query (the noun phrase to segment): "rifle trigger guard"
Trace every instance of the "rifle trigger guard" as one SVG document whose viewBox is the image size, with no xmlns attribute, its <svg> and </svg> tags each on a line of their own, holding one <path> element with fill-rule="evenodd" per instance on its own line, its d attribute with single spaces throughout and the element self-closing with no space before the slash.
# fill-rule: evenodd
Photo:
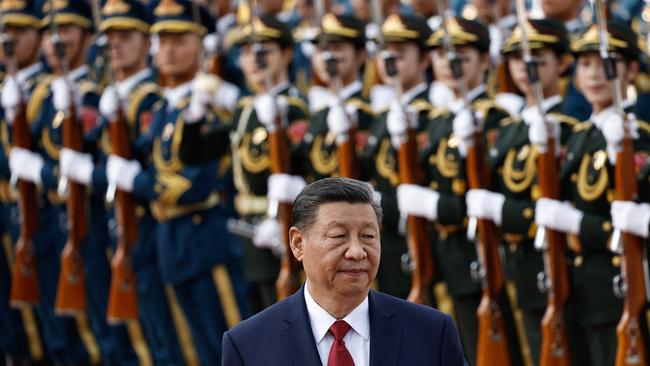
<svg viewBox="0 0 650 366">
<path fill-rule="evenodd" d="M 485 275 L 485 271 L 481 264 L 478 260 L 475 260 L 470 263 L 470 274 L 473 281 L 478 283 L 482 281 Z"/>
<path fill-rule="evenodd" d="M 401 268 L 404 273 L 408 274 L 413 273 L 415 265 L 413 260 L 411 256 L 408 252 L 404 253 L 403 253 L 400 259 Z"/>
<path fill-rule="evenodd" d="M 612 280 L 613 290 L 614 293 L 617 298 L 624 298 L 627 292 L 628 286 L 628 285 L 624 278 L 621 274 L 617 274 Z"/>
<path fill-rule="evenodd" d="M 551 280 L 550 278 L 545 271 L 540 271 L 537 275 L 537 284 L 538 290 L 542 293 L 548 293 L 551 287 Z"/>
</svg>

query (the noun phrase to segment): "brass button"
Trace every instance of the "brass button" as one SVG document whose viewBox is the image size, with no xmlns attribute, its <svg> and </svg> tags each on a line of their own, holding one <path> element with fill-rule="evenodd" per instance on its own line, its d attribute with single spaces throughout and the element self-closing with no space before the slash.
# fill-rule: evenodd
<svg viewBox="0 0 650 366">
<path fill-rule="evenodd" d="M 203 220 L 202 216 L 200 214 L 196 214 L 192 216 L 192 221 L 194 225 L 199 225 Z"/>
<path fill-rule="evenodd" d="M 574 267 L 580 267 L 582 265 L 583 261 L 583 257 L 579 255 L 574 258 L 574 263 L 573 261 Z"/>
<path fill-rule="evenodd" d="M 530 208 L 525 208 L 522 214 L 525 219 L 531 219 L 533 216 L 533 210 Z"/>
<path fill-rule="evenodd" d="M 511 253 L 515 253 L 517 251 L 518 245 L 514 243 L 510 243 L 508 247 L 510 252 Z"/>
<path fill-rule="evenodd" d="M 136 208 L 136 214 L 138 218 L 140 218 L 144 216 L 146 212 L 145 208 L 143 206 L 139 205 Z"/>
<path fill-rule="evenodd" d="M 621 257 L 619 256 L 613 256 L 611 262 L 614 267 L 620 267 L 621 263 Z"/>
<path fill-rule="evenodd" d="M 602 227 L 603 231 L 608 232 L 610 232 L 612 229 L 612 225 L 610 221 L 605 221 L 604 223 L 603 221 Z"/>
</svg>

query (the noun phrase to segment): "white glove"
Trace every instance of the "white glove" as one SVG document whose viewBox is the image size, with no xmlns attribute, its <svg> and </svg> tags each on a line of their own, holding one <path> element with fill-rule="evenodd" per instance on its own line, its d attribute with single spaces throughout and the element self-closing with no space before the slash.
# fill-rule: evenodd
<svg viewBox="0 0 650 366">
<path fill-rule="evenodd" d="M 271 249 L 276 254 L 283 254 L 285 247 L 280 240 L 281 236 L 279 222 L 274 218 L 267 218 L 256 227 L 253 239 L 253 243 L 257 248 Z"/>
<path fill-rule="evenodd" d="M 406 216 L 415 216 L 427 218 L 428 220 L 433 221 L 437 220 L 438 216 L 438 209 L 439 193 L 431 189 L 417 185 L 409 184 L 400 184 L 397 188 L 397 196 L 398 206 L 400 213 Z"/>
<path fill-rule="evenodd" d="M 29 150 L 16 147 L 11 149 L 9 160 L 10 171 L 19 178 L 36 184 L 37 185 L 41 185 L 42 181 L 41 176 L 41 172 L 44 165 L 44 162 L 41 156 Z"/>
<path fill-rule="evenodd" d="M 514 116 L 518 115 L 525 104 L 525 99 L 517 94 L 511 93 L 498 93 L 495 97 L 494 101 L 496 105 L 505 110 L 511 115 Z"/>
<path fill-rule="evenodd" d="M 286 99 L 282 97 L 277 97 L 267 93 L 265 93 L 257 96 L 254 101 L 254 107 L 258 119 L 266 128 L 271 133 L 276 131 L 276 125 L 275 121 L 278 113 L 280 113 L 284 124 L 284 111 L 287 105 Z"/>
<path fill-rule="evenodd" d="M 238 87 L 233 84 L 227 82 L 221 79 L 220 81 L 216 96 L 215 105 L 231 111 L 235 109 L 238 100 L 240 95 L 240 91 Z"/>
<path fill-rule="evenodd" d="M 110 155 L 107 160 L 106 169 L 106 173 L 109 184 L 113 184 L 124 192 L 133 192 L 134 181 L 136 177 L 142 170 L 140 163 L 136 160 L 127 160 L 115 155 Z"/>
<path fill-rule="evenodd" d="M 19 108 L 21 96 L 21 91 L 19 85 L 14 77 L 7 77 L 4 83 L 1 96 L 1 103 L 5 113 L 6 120 L 9 125 L 13 124 L 14 120 Z"/>
<path fill-rule="evenodd" d="M 65 80 L 64 77 L 58 77 L 52 81 L 51 88 L 53 95 L 53 103 L 56 110 L 66 112 L 68 111 L 72 103 L 72 91 L 70 85 L 70 83 Z"/>
<path fill-rule="evenodd" d="M 432 104 L 436 107 L 441 108 L 447 108 L 455 100 L 455 96 L 453 90 L 440 81 L 433 81 L 430 88 L 429 95 L 429 99 Z"/>
<path fill-rule="evenodd" d="M 327 117 L 327 121 L 328 129 L 336 136 L 344 135 L 348 133 L 352 126 L 352 124 L 348 115 L 344 109 L 340 105 L 336 104 L 329 108 Z"/>
<path fill-rule="evenodd" d="M 570 203 L 545 198 L 541 198 L 536 201 L 535 214 L 535 221 L 539 227 L 541 226 L 569 234 L 579 234 L 581 222 L 584 215 L 581 211 L 573 207 Z"/>
<path fill-rule="evenodd" d="M 61 171 L 61 175 L 79 183 L 86 185 L 90 184 L 94 167 L 92 156 L 90 154 L 82 153 L 66 148 L 61 148 L 59 163 Z"/>
<path fill-rule="evenodd" d="M 100 99 L 99 106 L 99 110 L 102 115 L 110 121 L 114 121 L 117 116 L 119 110 L 120 100 L 119 94 L 114 86 L 110 85 L 105 88 L 103 93 Z"/>
<path fill-rule="evenodd" d="M 205 115 L 210 104 L 211 104 L 215 97 L 214 91 L 218 88 L 218 82 L 216 78 L 201 74 L 192 81 L 191 92 L 191 97 L 189 106 L 185 116 L 186 123 L 190 124 L 195 123 L 202 119 Z"/>
<path fill-rule="evenodd" d="M 370 92 L 371 107 L 375 113 L 380 113 L 386 110 L 390 106 L 391 102 L 396 100 L 397 98 L 394 88 L 392 86 L 384 85 L 380 85 L 373 86 Z"/>
<path fill-rule="evenodd" d="M 287 203 L 291 204 L 306 185 L 305 181 L 302 177 L 285 174 L 271 174 L 268 179 L 268 198 L 271 200 L 275 200 L 281 203 Z"/>
<path fill-rule="evenodd" d="M 393 145 L 396 149 L 400 146 L 406 133 L 408 128 L 417 129 L 418 127 L 418 120 L 413 112 L 405 109 L 398 101 L 394 100 L 391 104 L 387 116 L 387 129 L 390 134 Z"/>
<path fill-rule="evenodd" d="M 209 54 L 216 54 L 218 50 L 219 46 L 220 39 L 218 34 L 216 33 L 212 33 L 205 35 L 203 39 L 203 44 L 205 51 Z"/>
<path fill-rule="evenodd" d="M 603 117 L 601 131 L 607 143 L 607 149 L 608 157 L 611 163 L 612 164 L 616 164 L 616 157 L 622 141 L 625 136 L 624 121 L 620 115 L 612 111 Z M 633 138 L 638 138 L 638 126 L 634 114 L 628 114 L 627 117 L 630 123 L 629 124 Z"/>
<path fill-rule="evenodd" d="M 476 128 L 475 119 L 472 111 L 466 108 L 464 108 L 459 111 L 456 114 L 453 121 L 453 134 L 462 140 L 468 140 L 472 138 L 476 132 Z"/>
<path fill-rule="evenodd" d="M 522 114 L 522 118 L 529 127 L 528 134 L 529 140 L 531 144 L 536 145 L 538 149 L 541 153 L 545 153 L 546 151 L 549 135 L 548 127 L 550 127 L 552 131 L 555 144 L 555 152 L 556 156 L 561 152 L 560 140 L 560 126 L 558 121 L 550 116 L 543 117 L 539 112 L 537 108 L 531 108 L 523 111 Z"/>
<path fill-rule="evenodd" d="M 615 228 L 625 232 L 631 233 L 642 238 L 648 238 L 649 234 L 650 214 L 650 205 L 647 203 L 638 204 L 630 201 L 613 201 L 611 207 L 612 224 Z"/>
<path fill-rule="evenodd" d="M 505 200 L 505 196 L 502 194 L 483 189 L 471 189 L 466 193 L 467 215 L 469 216 L 492 221 L 497 225 L 501 225 L 502 219 L 502 210 Z"/>
</svg>

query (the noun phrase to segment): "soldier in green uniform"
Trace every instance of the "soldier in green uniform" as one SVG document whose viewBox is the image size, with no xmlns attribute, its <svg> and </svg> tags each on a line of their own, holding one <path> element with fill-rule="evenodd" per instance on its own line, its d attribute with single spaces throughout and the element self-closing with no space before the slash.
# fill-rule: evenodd
<svg viewBox="0 0 650 366">
<path fill-rule="evenodd" d="M 534 224 L 534 202 L 540 195 L 536 174 L 538 146 L 545 146 L 547 138 L 545 120 L 552 124 L 557 143 L 556 154 L 560 159 L 560 153 L 571 135 L 571 130 L 579 121 L 565 115 L 559 80 L 570 66 L 569 43 L 564 26 L 557 21 L 546 19 L 530 19 L 525 25 L 533 54 L 537 61 L 544 99 L 541 103 L 545 116 L 539 114 L 533 90 L 529 83 L 521 52 L 521 25 L 517 26 L 505 43 L 502 52 L 506 58 L 508 73 L 519 91 L 524 95 L 526 104 L 519 116 L 502 122 L 499 137 L 490 153 L 489 161 L 491 170 L 496 178 L 494 192 L 486 190 L 472 190 L 467 195 L 468 210 L 479 217 L 489 219 L 500 225 L 509 265 L 517 293 L 517 302 L 523 316 L 524 327 L 533 362 L 539 362 L 541 345 L 541 321 L 546 308 L 547 296 L 538 285 L 538 275 L 544 272 L 543 253 L 534 247 L 536 228 Z M 570 353 L 576 362 L 584 360 L 584 348 L 579 341 L 583 338 L 575 327 L 569 326 L 570 341 L 575 341 Z M 577 309 L 567 306 L 567 316 Z M 570 322 L 576 317 L 568 317 Z"/>
<path fill-rule="evenodd" d="M 326 37 L 328 50 L 318 50 L 312 62 L 317 77 L 324 82 L 326 86 L 314 86 L 310 89 L 309 98 L 311 111 L 310 128 L 304 139 L 304 152 L 308 165 L 306 175 L 307 182 L 340 175 L 337 148 L 338 143 L 345 142 L 349 136 L 351 128 L 355 129 L 353 142 L 358 152 L 362 150 L 368 138 L 368 129 L 374 118 L 374 114 L 368 102 L 362 95 L 362 83 L 359 79 L 360 73 L 365 61 L 365 25 L 354 16 L 336 15 L 330 13 L 324 16 L 322 23 L 324 34 L 318 36 L 317 42 L 322 37 Z M 342 89 L 336 94 L 335 80 L 330 78 L 324 57 L 327 53 L 336 60 Z M 360 174 L 355 178 L 363 178 Z"/>
<path fill-rule="evenodd" d="M 481 297 L 480 281 L 472 275 L 471 266 L 477 259 L 476 246 L 467 239 L 465 198 L 467 174 L 465 170 L 466 142 L 457 133 L 461 132 L 458 128 L 473 123 L 474 117 L 483 124 L 485 143 L 490 147 L 494 142 L 500 122 L 510 118 L 508 114 L 496 106 L 487 96 L 485 76 L 489 68 L 489 49 L 490 41 L 488 29 L 476 21 L 456 17 L 448 20 L 446 27 L 463 63 L 463 71 L 467 92 L 465 96 L 461 95 L 460 83 L 453 77 L 443 44 L 444 30 L 439 30 L 433 33 L 428 43 L 433 49 L 433 68 L 436 80 L 432 90 L 434 109 L 429 115 L 430 121 L 426 127 L 426 139 L 421 154 L 421 163 L 426 174 L 428 187 L 403 184 L 398 187 L 398 204 L 402 214 L 424 217 L 434 222 L 437 235 L 434 245 L 435 251 L 448 292 L 453 300 L 455 317 L 469 364 L 475 364 L 477 357 L 476 352 L 478 328 L 476 313 Z M 511 349 L 513 355 L 520 353 L 515 343 Z M 515 329 L 510 315 L 510 327 Z M 444 96 L 442 89 L 446 89 L 448 95 Z M 464 104 L 463 96 L 469 105 Z"/>
<path fill-rule="evenodd" d="M 428 86 L 425 79 L 426 72 L 430 65 L 430 56 L 425 44 L 431 33 L 425 19 L 419 17 L 393 14 L 389 16 L 380 28 L 386 43 L 386 50 L 395 55 L 398 78 L 403 92 L 399 100 L 390 86 L 392 82 L 387 75 L 383 58 L 378 61 L 378 72 L 385 85 L 377 86 L 385 93 L 389 93 L 381 98 L 388 101 L 390 106 L 377 116 L 370 127 L 368 141 L 364 149 L 359 156 L 361 166 L 367 171 L 370 182 L 381 195 L 381 200 L 384 216 L 382 239 L 382 261 L 378 275 L 378 286 L 381 291 L 403 298 L 407 297 L 410 287 L 410 275 L 407 270 L 408 254 L 404 232 L 405 221 L 401 217 L 397 205 L 396 188 L 399 183 L 397 160 L 397 151 L 400 141 L 392 141 L 390 132 L 391 126 L 405 129 L 404 122 L 407 118 L 404 111 L 409 115 L 409 122 L 421 131 L 425 128 L 432 107 L 428 100 Z M 376 97 L 377 93 L 371 92 Z"/>
<path fill-rule="evenodd" d="M 578 320 L 585 333 L 591 360 L 594 365 L 613 365 L 616 351 L 616 326 L 620 318 L 622 309 L 622 299 L 613 292 L 612 284 L 614 277 L 620 273 L 620 257 L 611 251 L 608 245 L 612 232 L 610 206 L 613 199 L 613 180 L 617 149 L 623 136 L 623 118 L 628 118 L 631 123 L 634 139 L 635 159 L 642 165 L 650 147 L 650 127 L 630 114 L 622 116 L 617 113 L 612 90 L 605 76 L 602 60 L 598 52 L 599 40 L 597 26 L 592 26 L 583 36 L 572 43 L 572 50 L 577 58 L 576 83 L 594 109 L 590 119 L 575 126 L 567 146 L 566 160 L 561 169 L 562 193 L 569 202 L 541 199 L 537 201 L 535 211 L 535 222 L 539 225 L 570 234 L 569 247 L 574 253 L 572 279 L 574 292 L 580 311 Z M 627 86 L 633 82 L 639 67 L 639 51 L 636 36 L 629 27 L 620 23 L 610 22 L 607 27 L 610 50 L 614 54 L 623 100 L 621 107 L 628 113 L 635 104 L 627 99 Z"/>
</svg>

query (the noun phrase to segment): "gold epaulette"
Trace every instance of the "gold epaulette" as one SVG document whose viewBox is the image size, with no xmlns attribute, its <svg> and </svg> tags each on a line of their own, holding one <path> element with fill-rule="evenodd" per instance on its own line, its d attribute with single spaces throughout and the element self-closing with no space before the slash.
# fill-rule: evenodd
<svg viewBox="0 0 650 366">
<path fill-rule="evenodd" d="M 428 112 L 432 110 L 433 106 L 427 101 L 423 99 L 417 99 L 415 100 L 409 104 L 409 107 L 413 109 L 418 113 L 423 112 Z"/>
<path fill-rule="evenodd" d="M 575 132 L 579 132 L 587 130 L 592 126 L 592 122 L 590 121 L 583 121 L 585 122 L 581 122 L 574 126 L 572 131 Z"/>
<path fill-rule="evenodd" d="M 485 98 L 475 100 L 472 104 L 472 108 L 476 111 L 482 114 L 487 117 L 489 111 L 493 109 L 500 111 L 506 114 L 509 114 L 500 107 L 491 99 Z"/>
<path fill-rule="evenodd" d="M 449 115 L 451 112 L 447 108 L 437 107 L 432 107 L 432 109 L 428 115 L 428 118 L 431 120 Z"/>
<path fill-rule="evenodd" d="M 579 124 L 580 122 L 579 120 L 573 117 L 560 113 L 549 113 L 549 117 L 550 116 L 554 118 L 559 122 L 570 126 L 573 127 Z"/>
<path fill-rule="evenodd" d="M 637 120 L 637 124 L 638 128 L 649 134 L 650 134 L 650 125 L 649 123 L 642 120 Z"/>
<path fill-rule="evenodd" d="M 636 88 L 638 93 L 645 93 L 650 92 L 650 74 L 646 73 L 640 72 L 635 79 L 634 84 Z"/>
<path fill-rule="evenodd" d="M 91 81 L 87 80 L 82 80 L 78 83 L 81 96 L 89 93 L 95 93 L 99 95 L 101 94 L 101 90 L 97 84 Z"/>
<path fill-rule="evenodd" d="M 253 96 L 244 96 L 246 97 L 242 97 L 238 100 L 237 105 L 238 108 L 243 108 L 249 105 L 253 102 L 254 98 Z"/>
<path fill-rule="evenodd" d="M 37 114 L 40 110 L 44 99 L 50 94 L 50 83 L 54 80 L 54 76 L 48 75 L 42 79 L 36 86 L 34 90 L 28 103 L 26 111 L 28 123 L 31 123 L 36 118 Z"/>
<path fill-rule="evenodd" d="M 351 105 L 369 115 L 374 116 L 375 114 L 370 104 L 359 98 L 354 97 L 356 98 L 351 98 L 346 101 L 346 104 Z"/>
<path fill-rule="evenodd" d="M 293 106 L 298 108 L 302 110 L 304 114 L 308 116 L 310 113 L 309 114 L 309 109 L 307 103 L 302 99 L 298 97 L 287 96 L 287 102 L 289 106 Z"/>
<path fill-rule="evenodd" d="M 129 98 L 131 102 L 127 114 L 127 119 L 130 125 L 133 125 L 136 121 L 138 112 L 140 108 L 140 105 L 147 96 L 151 94 L 160 95 L 160 89 L 158 85 L 154 83 L 150 82 L 146 82 L 141 84 L 136 88 L 132 91 Z"/>
<path fill-rule="evenodd" d="M 520 120 L 518 119 L 516 119 L 510 116 L 508 116 L 500 121 L 500 127 L 504 127 L 507 126 L 520 122 Z"/>
</svg>

